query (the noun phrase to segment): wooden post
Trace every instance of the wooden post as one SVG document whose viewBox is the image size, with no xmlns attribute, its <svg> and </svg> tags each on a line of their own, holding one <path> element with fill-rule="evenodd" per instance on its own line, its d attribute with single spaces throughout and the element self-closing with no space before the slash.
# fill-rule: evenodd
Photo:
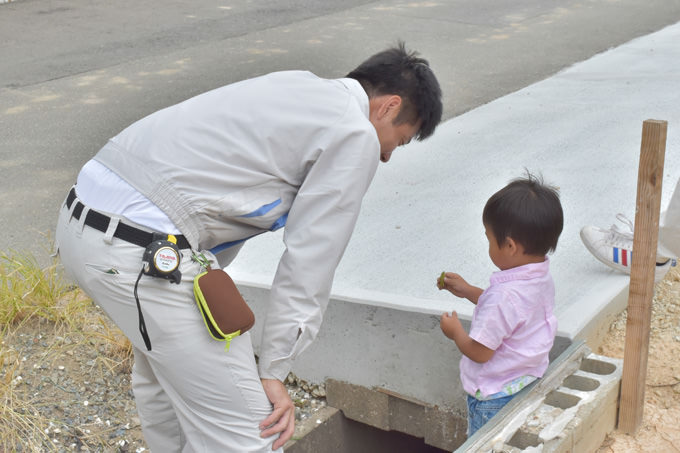
<svg viewBox="0 0 680 453">
<path fill-rule="evenodd" d="M 635 222 L 628 306 L 620 407 L 618 423 L 619 430 L 632 434 L 638 429 L 642 421 L 644 402 L 652 302 L 654 291 L 654 280 L 658 235 L 659 218 L 667 128 L 667 121 L 647 120 L 643 124 L 641 148 L 638 178 Z"/>
</svg>

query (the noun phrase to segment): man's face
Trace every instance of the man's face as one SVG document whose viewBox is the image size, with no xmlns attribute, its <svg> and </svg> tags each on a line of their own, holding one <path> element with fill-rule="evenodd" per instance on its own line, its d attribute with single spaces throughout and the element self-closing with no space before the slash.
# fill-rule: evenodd
<svg viewBox="0 0 680 453">
<path fill-rule="evenodd" d="M 412 125 L 406 122 L 396 125 L 393 122 L 380 128 L 381 129 L 376 128 L 381 147 L 380 158 L 381 162 L 388 162 L 390 159 L 392 154 L 396 147 L 408 144 L 419 129 L 418 125 Z"/>
<path fill-rule="evenodd" d="M 410 142 L 412 138 L 416 135 L 420 127 L 420 120 L 415 124 L 410 124 L 407 122 L 395 123 L 396 119 L 399 114 L 402 105 L 400 96 L 383 96 L 371 101 L 371 111 L 370 120 L 376 130 L 380 144 L 380 160 L 383 162 L 388 162 L 393 152 L 397 146 L 402 146 Z"/>
</svg>

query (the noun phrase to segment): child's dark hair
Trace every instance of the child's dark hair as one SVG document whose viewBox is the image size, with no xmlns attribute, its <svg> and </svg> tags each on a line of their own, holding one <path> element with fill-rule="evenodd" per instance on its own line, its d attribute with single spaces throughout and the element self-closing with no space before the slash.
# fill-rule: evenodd
<svg viewBox="0 0 680 453">
<path fill-rule="evenodd" d="M 526 176 L 512 181 L 488 200 L 483 211 L 483 222 L 486 227 L 491 229 L 500 247 L 508 237 L 522 245 L 526 254 L 533 255 L 543 255 L 555 250 L 558 240 L 563 228 L 563 212 L 557 188 L 544 184 L 542 177 L 537 177 L 527 172 Z"/>
</svg>

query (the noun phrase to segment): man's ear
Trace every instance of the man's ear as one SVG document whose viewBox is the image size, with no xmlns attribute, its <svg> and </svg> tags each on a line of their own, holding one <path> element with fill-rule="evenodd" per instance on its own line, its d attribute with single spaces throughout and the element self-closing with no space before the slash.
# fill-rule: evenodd
<svg viewBox="0 0 680 453">
<path fill-rule="evenodd" d="M 387 115 L 393 115 L 394 119 L 399 112 L 402 102 L 402 98 L 397 95 L 387 95 L 381 104 L 379 110 L 379 118 L 382 118 Z"/>
</svg>

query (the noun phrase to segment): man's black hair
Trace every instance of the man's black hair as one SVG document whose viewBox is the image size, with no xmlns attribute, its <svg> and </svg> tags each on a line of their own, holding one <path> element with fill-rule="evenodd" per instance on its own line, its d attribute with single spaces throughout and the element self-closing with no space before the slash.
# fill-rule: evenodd
<svg viewBox="0 0 680 453">
<path fill-rule="evenodd" d="M 542 178 L 534 176 L 528 172 L 526 177 L 515 179 L 502 189 L 494 194 L 486 203 L 483 213 L 483 222 L 486 227 L 491 229 L 498 244 L 501 247 L 507 238 L 511 238 L 522 245 L 526 254 L 533 255 L 544 255 L 556 248 L 558 240 L 563 228 L 563 212 L 557 188 L 544 184 Z"/>
<path fill-rule="evenodd" d="M 427 60 L 419 57 L 417 52 L 410 52 L 406 50 L 404 42 L 399 41 L 396 46 L 373 55 L 348 74 L 346 77 L 356 79 L 362 86 L 370 98 L 383 95 L 399 95 L 402 99 L 402 108 L 396 119 L 396 124 L 408 123 L 416 124 L 418 120 L 423 121 L 415 136 L 416 140 L 422 140 L 432 135 L 442 116 L 441 88 Z"/>
</svg>

